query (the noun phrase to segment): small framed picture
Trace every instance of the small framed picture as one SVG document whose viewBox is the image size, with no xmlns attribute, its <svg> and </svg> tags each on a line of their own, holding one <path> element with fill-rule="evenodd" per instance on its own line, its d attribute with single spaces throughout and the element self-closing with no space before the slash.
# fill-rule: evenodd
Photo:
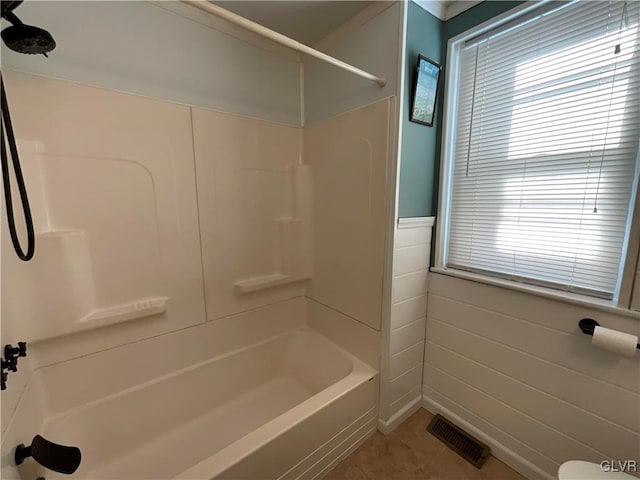
<svg viewBox="0 0 640 480">
<path fill-rule="evenodd" d="M 441 66 L 437 63 L 419 54 L 418 59 L 416 78 L 413 93 L 413 100 L 410 118 L 411 121 L 429 126 L 433 126 L 435 112 L 436 102 Z"/>
</svg>

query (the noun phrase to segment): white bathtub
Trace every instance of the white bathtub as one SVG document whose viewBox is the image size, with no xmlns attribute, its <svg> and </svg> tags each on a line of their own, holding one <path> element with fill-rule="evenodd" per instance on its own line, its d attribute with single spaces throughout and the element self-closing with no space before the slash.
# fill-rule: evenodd
<svg viewBox="0 0 640 480">
<path fill-rule="evenodd" d="M 378 382 L 377 371 L 306 326 L 228 354 L 211 359 L 63 412 L 45 420 L 40 433 L 54 442 L 79 446 L 82 451 L 82 464 L 73 476 L 59 476 L 40 467 L 29 458 L 19 469 L 22 479 L 34 479 L 41 475 L 47 478 L 117 479 L 312 478 L 321 476 L 351 449 L 375 430 Z"/>
</svg>

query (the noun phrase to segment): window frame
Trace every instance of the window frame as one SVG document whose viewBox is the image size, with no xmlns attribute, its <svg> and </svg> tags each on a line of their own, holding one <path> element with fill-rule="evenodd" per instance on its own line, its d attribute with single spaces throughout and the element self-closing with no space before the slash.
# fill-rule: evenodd
<svg viewBox="0 0 640 480">
<path fill-rule="evenodd" d="M 558 299 L 578 304 L 635 316 L 640 314 L 631 310 L 634 288 L 640 292 L 640 285 L 633 285 L 640 252 L 640 180 L 637 175 L 633 185 L 630 218 L 628 225 L 618 281 L 619 287 L 612 300 L 606 300 L 584 294 L 574 293 L 503 278 L 482 273 L 474 273 L 445 266 L 447 252 L 453 169 L 454 142 L 456 131 L 455 114 L 458 104 L 459 55 L 466 41 L 533 12 L 549 2 L 529 1 L 482 23 L 448 40 L 447 48 L 442 126 L 442 148 L 440 162 L 437 226 L 435 234 L 434 265 L 430 271 L 525 292 L 536 295 Z M 640 149 L 637 160 L 640 165 Z M 640 172 L 640 168 L 636 167 L 636 172 Z"/>
</svg>

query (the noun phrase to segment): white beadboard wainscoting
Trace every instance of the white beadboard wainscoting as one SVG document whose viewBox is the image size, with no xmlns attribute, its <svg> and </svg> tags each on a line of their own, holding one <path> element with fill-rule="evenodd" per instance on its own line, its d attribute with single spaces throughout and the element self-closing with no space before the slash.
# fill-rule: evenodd
<svg viewBox="0 0 640 480">
<path fill-rule="evenodd" d="M 631 309 L 636 311 L 640 311 L 640 257 L 638 260 L 634 283 L 634 290 L 632 296 L 631 305 Z"/>
<path fill-rule="evenodd" d="M 602 312 L 581 306 L 432 272 L 430 273 L 424 367 L 423 406 L 434 413 L 441 413 L 490 444 L 495 456 L 530 478 L 555 478 L 559 464 L 572 459 L 600 462 L 605 459 L 640 460 L 640 355 L 628 358 L 591 347 L 591 338 L 579 332 L 578 321 L 585 317 L 595 318 L 603 326 L 637 335 L 640 329 L 640 316 L 631 312 L 623 315 Z"/>
<path fill-rule="evenodd" d="M 388 361 L 384 399 L 385 404 L 381 406 L 381 417 L 378 428 L 384 433 L 389 433 L 414 411 L 420 408 L 426 312 L 427 308 L 427 283 L 430 258 L 432 230 L 435 217 L 420 217 L 399 219 L 394 241 L 393 271 L 389 342 L 387 355 Z"/>
</svg>

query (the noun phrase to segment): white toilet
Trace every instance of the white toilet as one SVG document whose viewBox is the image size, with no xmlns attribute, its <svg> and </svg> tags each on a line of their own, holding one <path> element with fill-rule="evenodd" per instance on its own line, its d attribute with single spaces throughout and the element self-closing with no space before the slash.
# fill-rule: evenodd
<svg viewBox="0 0 640 480">
<path fill-rule="evenodd" d="M 604 471 L 599 464 L 583 461 L 574 460 L 563 463 L 560 467 L 558 473 L 558 479 L 563 480 L 637 480 L 637 477 L 634 477 L 626 473 L 618 471 Z"/>
</svg>

